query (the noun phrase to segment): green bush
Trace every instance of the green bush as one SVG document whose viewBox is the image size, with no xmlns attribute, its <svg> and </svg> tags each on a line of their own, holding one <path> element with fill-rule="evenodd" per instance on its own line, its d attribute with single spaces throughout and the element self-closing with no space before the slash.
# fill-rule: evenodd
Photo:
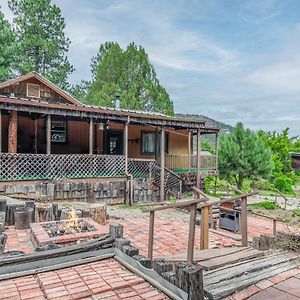
<svg viewBox="0 0 300 300">
<path fill-rule="evenodd" d="M 293 217 L 300 217 L 300 209 L 294 209 L 292 212 Z"/>
<path fill-rule="evenodd" d="M 275 188 L 277 188 L 280 192 L 285 193 L 293 193 L 293 189 L 292 188 L 294 181 L 293 177 L 291 176 L 286 175 L 282 174 L 276 178 L 275 179 L 273 184 Z"/>
<path fill-rule="evenodd" d="M 263 208 L 269 210 L 273 210 L 277 208 L 278 208 L 277 204 L 273 202 L 267 201 L 263 201 L 265 202 L 261 202 L 249 205 L 253 208 Z"/>
</svg>

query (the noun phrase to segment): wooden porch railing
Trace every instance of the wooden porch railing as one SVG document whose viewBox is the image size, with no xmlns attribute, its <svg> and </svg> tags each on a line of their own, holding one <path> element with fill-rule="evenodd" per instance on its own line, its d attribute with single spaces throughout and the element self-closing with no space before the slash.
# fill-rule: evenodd
<svg viewBox="0 0 300 300">
<path fill-rule="evenodd" d="M 133 177 L 138 178 L 143 178 L 147 177 L 152 178 L 155 185 L 160 186 L 161 182 L 161 166 L 154 160 L 137 159 L 129 158 L 128 161 L 128 169 L 129 173 L 133 175 Z M 182 178 L 170 170 L 165 167 L 164 178 L 165 198 L 167 199 L 170 194 L 176 196 L 177 199 L 181 197 L 183 182 Z"/>
<path fill-rule="evenodd" d="M 193 155 L 189 156 L 188 154 L 181 154 L 177 155 L 166 155 L 165 160 L 165 164 L 167 168 L 178 171 L 192 171 L 197 168 L 197 155 Z M 200 168 L 206 170 L 216 170 L 217 166 L 216 155 L 201 155 L 200 158 Z"/>
<path fill-rule="evenodd" d="M 0 156 L 0 181 L 34 180 L 44 179 L 55 180 L 74 178 L 89 178 L 125 176 L 125 157 L 116 155 L 100 155 L 78 154 L 53 154 L 49 155 L 45 154 L 16 154 L 2 153 Z"/>
</svg>

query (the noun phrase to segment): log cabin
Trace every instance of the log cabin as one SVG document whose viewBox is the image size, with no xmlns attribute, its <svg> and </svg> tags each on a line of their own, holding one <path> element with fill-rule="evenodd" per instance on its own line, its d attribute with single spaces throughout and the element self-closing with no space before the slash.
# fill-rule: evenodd
<svg viewBox="0 0 300 300">
<path fill-rule="evenodd" d="M 0 83 L 0 181 L 2 185 L 0 192 L 5 193 L 20 183 L 22 187 L 35 183 L 55 184 L 53 194 L 59 194 L 59 183 L 79 181 L 90 182 L 98 181 L 109 183 L 117 179 L 124 182 L 122 197 L 131 203 L 139 201 L 139 192 L 146 201 L 164 201 L 170 194 L 180 197 L 184 183 L 183 178 L 195 178 L 194 184 L 199 187 L 203 177 L 210 175 L 217 175 L 217 141 L 219 129 L 206 126 L 205 121 L 198 119 L 187 119 L 179 117 L 172 117 L 159 113 L 93 106 L 84 104 L 36 72 L 31 73 Z M 215 135 L 215 149 L 213 153 L 201 151 L 201 140 L 206 134 Z M 147 177 L 147 184 L 141 187 L 138 183 Z M 154 185 L 157 191 L 155 200 L 153 196 Z M 92 187 L 100 196 L 102 192 Z M 115 191 L 110 191 L 110 197 Z M 146 194 L 140 191 L 147 190 Z"/>
</svg>

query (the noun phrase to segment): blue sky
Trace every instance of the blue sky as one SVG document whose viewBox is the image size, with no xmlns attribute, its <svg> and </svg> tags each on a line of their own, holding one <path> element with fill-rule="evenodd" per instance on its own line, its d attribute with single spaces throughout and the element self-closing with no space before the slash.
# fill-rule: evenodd
<svg viewBox="0 0 300 300">
<path fill-rule="evenodd" d="M 300 87 L 300 0 L 247 0 L 205 0 L 153 0 L 149 1 L 139 0 L 53 0 L 61 9 L 66 21 L 66 34 L 72 41 L 69 57 L 76 70 L 70 77 L 70 81 L 74 83 L 90 77 L 90 58 L 95 55 L 100 44 L 106 41 L 116 41 L 124 48 L 131 40 L 144 47 L 157 71 L 158 77 L 169 93 L 177 112 L 203 114 L 233 125 L 240 120 L 252 129 L 279 130 L 290 126 L 292 134 L 300 134 L 300 103 L 299 99 Z M 6 0 L 0 0 L 4 14 L 11 21 L 11 15 L 7 7 Z"/>
</svg>

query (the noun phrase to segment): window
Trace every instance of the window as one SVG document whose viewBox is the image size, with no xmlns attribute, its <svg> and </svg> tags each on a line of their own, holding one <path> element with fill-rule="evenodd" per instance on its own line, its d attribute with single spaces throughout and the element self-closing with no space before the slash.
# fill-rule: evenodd
<svg viewBox="0 0 300 300">
<path fill-rule="evenodd" d="M 27 83 L 27 97 L 34 98 L 40 98 L 40 85 L 36 84 Z"/>
<path fill-rule="evenodd" d="M 142 132 L 141 139 L 141 154 L 150 155 L 160 154 L 160 142 L 161 136 L 159 132 Z M 168 135 L 169 134 L 165 133 L 165 152 L 168 152 Z"/>
<path fill-rule="evenodd" d="M 65 121 L 51 121 L 51 142 L 60 143 L 65 143 L 67 140 L 67 125 Z"/>
</svg>

